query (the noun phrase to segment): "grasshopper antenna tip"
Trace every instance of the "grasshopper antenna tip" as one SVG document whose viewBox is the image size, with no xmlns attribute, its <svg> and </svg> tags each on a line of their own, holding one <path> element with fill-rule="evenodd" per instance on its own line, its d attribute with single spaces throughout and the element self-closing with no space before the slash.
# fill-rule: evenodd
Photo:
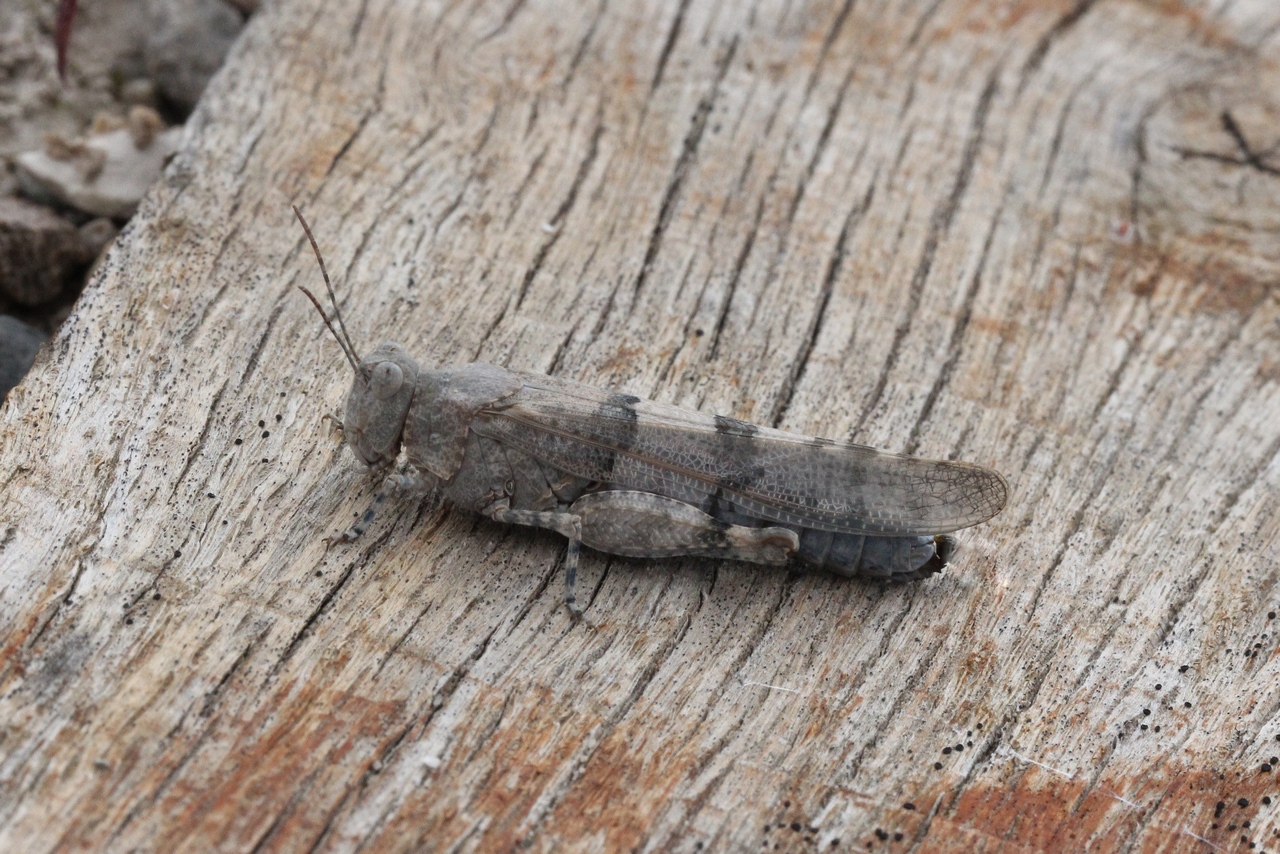
<svg viewBox="0 0 1280 854">
<path fill-rule="evenodd" d="M 358 370 L 359 358 L 345 326 L 327 270 L 325 263 L 317 243 L 309 226 L 298 207 L 293 204 L 292 209 L 302 226 L 319 264 L 329 297 L 334 308 L 334 316 L 341 331 L 339 335 L 320 303 L 310 290 L 300 285 L 298 287 L 311 301 L 334 336 L 354 370 Z"/>
</svg>

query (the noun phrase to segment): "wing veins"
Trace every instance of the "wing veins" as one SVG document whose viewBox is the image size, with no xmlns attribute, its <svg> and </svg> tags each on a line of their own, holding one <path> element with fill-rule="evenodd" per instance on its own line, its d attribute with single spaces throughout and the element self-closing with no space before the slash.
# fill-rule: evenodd
<svg viewBox="0 0 1280 854">
<path fill-rule="evenodd" d="M 611 394 L 593 387 L 582 387 L 591 394 L 579 393 L 575 383 L 537 378 L 543 382 L 525 384 L 533 399 L 505 401 L 506 405 L 487 409 L 486 414 L 574 443 L 623 456 L 644 465 L 689 481 L 687 488 L 710 495 L 720 493 L 748 511 L 765 519 L 819 529 L 878 535 L 908 535 L 942 533 L 977 524 L 1000 512 L 1007 495 L 1007 486 L 1000 474 L 971 464 L 907 457 L 856 444 L 814 438 L 766 428 L 732 419 L 721 419 L 638 398 Z M 660 455 L 641 453 L 606 436 L 599 437 L 574 426 L 598 417 L 616 425 L 636 423 L 639 405 L 645 407 L 643 427 L 686 432 L 702 441 L 719 435 L 773 449 L 784 457 L 812 447 L 811 461 L 833 467 L 838 485 L 856 493 L 860 488 L 897 490 L 910 496 L 919 506 L 903 506 L 877 516 L 876 507 L 845 504 L 829 509 L 820 504 L 830 497 L 813 493 L 814 504 L 790 500 L 781 492 L 760 489 L 744 481 L 746 463 L 726 452 L 713 460 L 735 468 L 722 474 L 682 466 Z M 918 486 L 939 484 L 960 491 L 960 497 L 923 492 Z M 883 466 L 888 460 L 897 460 L 917 470 L 896 472 Z M 566 428 L 555 427 L 541 417 L 570 422 Z"/>
</svg>

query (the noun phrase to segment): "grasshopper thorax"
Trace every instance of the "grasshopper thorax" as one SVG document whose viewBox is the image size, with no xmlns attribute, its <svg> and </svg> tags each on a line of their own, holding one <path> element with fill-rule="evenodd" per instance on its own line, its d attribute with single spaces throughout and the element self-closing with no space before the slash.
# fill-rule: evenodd
<svg viewBox="0 0 1280 854">
<path fill-rule="evenodd" d="M 412 404 L 419 371 L 417 362 L 398 344 L 387 342 L 359 361 L 347 400 L 343 427 L 346 439 L 355 454 L 378 474 L 390 470 L 399 455 L 406 417 Z"/>
</svg>

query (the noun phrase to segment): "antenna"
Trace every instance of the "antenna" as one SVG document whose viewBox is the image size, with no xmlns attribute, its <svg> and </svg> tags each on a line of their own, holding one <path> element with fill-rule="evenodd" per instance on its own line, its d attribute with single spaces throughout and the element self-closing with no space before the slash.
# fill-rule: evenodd
<svg viewBox="0 0 1280 854">
<path fill-rule="evenodd" d="M 342 318 L 325 264 L 317 243 L 307 222 L 296 205 L 292 209 L 302 226 L 319 264 L 329 297 L 334 307 L 334 315 L 342 334 L 340 336 L 319 302 L 309 289 L 301 285 L 297 286 L 310 300 L 320 314 L 326 325 L 334 336 L 354 370 L 358 370 L 359 357 L 351 341 Z"/>
</svg>

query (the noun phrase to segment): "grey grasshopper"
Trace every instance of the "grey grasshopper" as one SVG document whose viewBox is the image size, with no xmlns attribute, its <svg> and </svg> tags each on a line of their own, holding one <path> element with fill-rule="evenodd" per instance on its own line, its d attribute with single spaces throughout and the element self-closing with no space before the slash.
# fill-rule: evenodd
<svg viewBox="0 0 1280 854">
<path fill-rule="evenodd" d="M 555 530 L 569 539 L 565 566 L 567 607 L 578 616 L 574 587 L 580 546 L 631 557 L 705 556 L 779 565 L 796 560 L 843 575 L 902 581 L 925 578 L 946 566 L 959 545 L 951 532 L 989 520 L 1004 508 L 1008 488 L 1001 474 L 972 464 L 901 456 L 858 445 L 793 434 L 726 417 L 712 416 L 551 376 L 512 371 L 483 362 L 425 371 L 399 344 L 385 343 L 361 359 L 346 332 L 320 251 L 301 213 L 295 209 L 321 267 L 341 336 L 311 291 L 301 288 L 318 310 L 355 372 L 342 425 L 347 444 L 376 477 L 389 476 L 402 450 L 415 474 L 393 478 L 437 490 L 445 500 L 494 520 Z M 355 539 L 373 515 L 373 509 L 340 539 Z"/>
</svg>

